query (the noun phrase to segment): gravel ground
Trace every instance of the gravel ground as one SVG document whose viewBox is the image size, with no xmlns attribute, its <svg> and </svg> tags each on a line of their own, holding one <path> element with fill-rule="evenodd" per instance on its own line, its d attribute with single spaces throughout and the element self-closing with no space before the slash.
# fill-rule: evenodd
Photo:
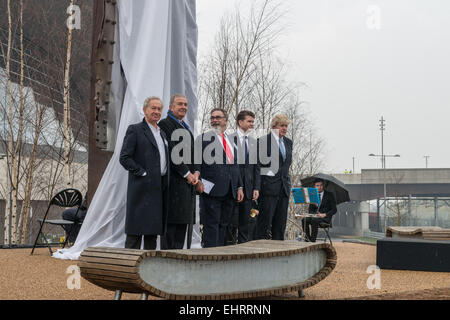
<svg viewBox="0 0 450 320">
<path fill-rule="evenodd" d="M 320 300 L 327 299 L 444 299 L 450 300 L 450 273 L 381 270 L 381 289 L 368 290 L 367 281 L 370 275 L 366 271 L 368 267 L 376 264 L 376 247 L 360 244 L 336 242 L 334 244 L 337 251 L 338 261 L 336 268 L 329 276 L 318 284 L 305 290 L 306 299 Z M 72 265 L 76 265 L 77 261 L 64 261 L 51 258 L 47 249 L 38 249 L 33 256 L 30 256 L 30 249 L 15 249 L 13 250 L 0 250 L 0 281 L 1 285 L 0 299 L 21 299 L 94 300 L 112 300 L 114 293 L 100 288 L 81 278 L 81 288 L 72 290 L 67 288 L 67 284 L 70 274 L 66 270 Z M 296 292 L 281 296 L 274 296 L 269 299 L 298 299 Z M 128 294 L 123 294 L 123 299 L 139 299 L 140 295 Z M 149 299 L 158 299 L 151 296 Z"/>
</svg>

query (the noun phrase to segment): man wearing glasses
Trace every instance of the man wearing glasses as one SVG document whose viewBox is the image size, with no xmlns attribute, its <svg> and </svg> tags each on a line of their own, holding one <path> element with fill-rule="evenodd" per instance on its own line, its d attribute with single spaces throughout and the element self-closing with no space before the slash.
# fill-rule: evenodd
<svg viewBox="0 0 450 320">
<path fill-rule="evenodd" d="M 203 226 L 203 247 L 213 247 L 224 246 L 227 227 L 231 219 L 235 204 L 235 202 L 242 202 L 244 197 L 243 190 L 243 184 L 240 172 L 239 166 L 235 160 L 236 154 L 236 150 L 225 132 L 227 127 L 227 114 L 225 110 L 219 109 L 213 109 L 211 112 L 211 126 L 213 130 L 202 135 L 202 162 L 200 166 L 200 174 L 202 181 L 198 183 L 197 190 L 201 195 L 201 218 Z"/>
</svg>

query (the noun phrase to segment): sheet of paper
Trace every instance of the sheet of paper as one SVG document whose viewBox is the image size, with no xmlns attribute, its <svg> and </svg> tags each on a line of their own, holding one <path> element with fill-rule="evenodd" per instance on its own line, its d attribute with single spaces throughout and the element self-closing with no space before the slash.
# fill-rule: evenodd
<svg viewBox="0 0 450 320">
<path fill-rule="evenodd" d="M 262 172 L 264 171 L 261 171 L 261 175 L 270 176 L 268 177 L 273 177 L 276 175 L 270 170 L 264 173 Z"/>
<path fill-rule="evenodd" d="M 209 194 L 214 186 L 214 183 L 211 182 L 207 180 L 203 179 L 201 179 L 202 182 L 204 186 L 204 192 L 207 194 Z"/>
</svg>

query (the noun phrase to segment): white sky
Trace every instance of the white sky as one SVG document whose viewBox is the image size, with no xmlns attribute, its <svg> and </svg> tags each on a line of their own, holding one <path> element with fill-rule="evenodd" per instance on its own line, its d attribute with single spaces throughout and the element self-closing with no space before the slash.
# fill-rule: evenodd
<svg viewBox="0 0 450 320">
<path fill-rule="evenodd" d="M 289 65 L 289 79 L 294 82 L 304 82 L 308 85 L 302 91 L 302 99 L 308 101 L 308 108 L 320 135 L 326 142 L 326 172 L 341 173 L 346 169 L 352 170 L 352 157 L 356 157 L 355 168 L 358 173 L 361 169 L 380 168 L 381 159 L 369 157 L 370 153 L 381 154 L 381 133 L 379 129 L 379 120 L 383 115 L 386 120 L 385 143 L 385 154 L 400 154 L 401 158 L 387 158 L 387 168 L 425 168 L 425 155 L 430 156 L 428 163 L 429 168 L 450 168 L 450 128 L 449 123 L 450 113 L 450 0 L 386 0 L 382 1 L 354 0 L 283 0 L 282 4 L 290 10 L 282 24 L 287 26 L 279 41 L 279 53 Z M 199 59 L 211 47 L 222 15 L 244 1 L 230 0 L 197 0 L 197 21 L 199 29 Z M 369 28 L 368 22 L 377 27 L 376 14 L 372 7 L 379 11 L 379 29 Z M 251 2 L 247 0 L 243 9 Z"/>
</svg>

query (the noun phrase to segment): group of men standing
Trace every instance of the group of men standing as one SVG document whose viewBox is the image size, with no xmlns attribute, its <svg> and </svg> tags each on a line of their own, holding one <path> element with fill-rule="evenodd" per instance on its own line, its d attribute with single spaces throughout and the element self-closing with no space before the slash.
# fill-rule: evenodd
<svg viewBox="0 0 450 320">
<path fill-rule="evenodd" d="M 120 162 L 125 169 L 129 171 L 125 232 L 127 236 L 125 248 L 140 249 L 143 237 L 145 250 L 156 249 L 156 236 L 161 235 L 161 249 L 182 249 L 185 242 L 188 226 L 195 223 L 195 195 L 200 193 L 200 222 L 203 226 L 202 243 L 203 248 L 225 246 L 227 229 L 236 206 L 239 213 L 238 242 L 243 243 L 249 240 L 249 220 L 253 201 L 258 201 L 260 214 L 257 218 L 256 229 L 256 239 L 284 240 L 291 188 L 289 170 L 292 160 L 293 141 L 286 137 L 290 120 L 284 115 L 275 115 L 272 120 L 270 133 L 257 139 L 249 136 L 254 128 L 255 114 L 250 111 L 241 111 L 237 116 L 237 132 L 228 136 L 226 132 L 228 125 L 228 113 L 222 109 L 213 109 L 210 114 L 210 123 L 213 130 L 198 137 L 198 145 L 189 127 L 183 120 L 188 110 L 188 102 L 184 95 L 174 95 L 171 100 L 167 117 L 160 121 L 162 113 L 162 100 L 156 97 L 150 97 L 145 101 L 143 109 L 145 116 L 142 122 L 129 127 L 125 136 L 120 156 Z M 179 144 L 173 133 L 181 131 L 186 148 L 178 148 Z M 196 161 L 195 151 L 196 146 L 201 147 L 202 161 Z M 208 159 L 203 158 L 205 154 L 211 155 Z M 265 154 L 264 160 L 259 156 Z"/>
</svg>

